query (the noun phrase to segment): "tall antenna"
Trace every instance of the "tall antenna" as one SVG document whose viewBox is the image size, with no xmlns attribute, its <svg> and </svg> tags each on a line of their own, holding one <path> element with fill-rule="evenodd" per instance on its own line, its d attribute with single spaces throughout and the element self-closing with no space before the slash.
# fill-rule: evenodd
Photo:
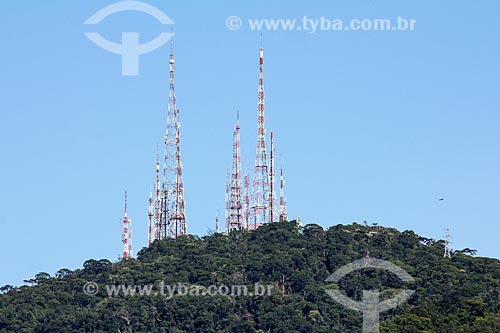
<svg viewBox="0 0 500 333">
<path fill-rule="evenodd" d="M 181 125 L 179 120 L 176 135 L 176 150 L 175 159 L 176 163 L 175 168 L 176 171 L 175 176 L 176 181 L 174 190 L 172 194 L 170 223 L 171 227 L 170 232 L 170 237 L 176 237 L 187 234 L 187 229 L 185 212 L 184 189 L 182 173 L 183 168 L 180 147 L 180 127 Z"/>
<path fill-rule="evenodd" d="M 261 225 L 269 222 L 268 206 L 269 184 L 265 134 L 264 117 L 264 96 L 263 69 L 264 59 L 262 46 L 260 47 L 259 72 L 258 105 L 258 134 L 254 172 L 252 192 L 252 204 L 251 211 L 252 215 L 249 229 L 256 229 Z"/>
<path fill-rule="evenodd" d="M 161 231 L 162 209 L 162 189 L 160 183 L 160 168 L 159 149 L 157 145 L 157 150 L 156 173 L 155 186 L 154 209 L 154 235 L 153 240 L 157 240 L 161 239 Z"/>
<path fill-rule="evenodd" d="M 129 224 L 128 245 L 128 257 L 132 258 L 133 256 L 133 249 L 132 226 L 132 219 L 128 219 Z"/>
<path fill-rule="evenodd" d="M 275 167 L 275 152 L 274 139 L 273 130 L 270 133 L 270 159 L 269 182 L 269 221 L 274 222 L 278 221 L 278 209 L 276 191 L 275 186 L 276 182 Z"/>
<path fill-rule="evenodd" d="M 236 229 L 242 229 L 244 223 L 243 206 L 242 190 L 241 167 L 240 136 L 239 111 L 237 113 L 237 121 L 233 135 L 233 161 L 232 170 L 229 187 L 229 203 L 228 207 L 229 211 L 228 222 L 228 231 Z"/>
<path fill-rule="evenodd" d="M 226 235 L 229 231 L 229 226 L 230 206 L 230 177 L 229 170 L 227 170 L 226 173 L 226 183 L 225 202 L 225 227 Z"/>
<path fill-rule="evenodd" d="M 173 238 L 187 234 L 184 195 L 184 188 L 182 174 L 182 161 L 180 147 L 180 130 L 179 111 L 177 108 L 174 84 L 174 73 L 175 63 L 173 49 L 173 41 L 171 41 L 171 49 L 169 63 L 170 69 L 169 88 L 165 142 L 165 150 L 163 174 L 163 183 L 161 187 L 160 204 L 160 215 L 158 220 L 159 230 L 156 234 L 157 238 L 161 239 L 169 237 Z"/>
<path fill-rule="evenodd" d="M 450 247 L 451 241 L 450 241 L 452 237 L 451 234 L 451 232 L 449 228 L 448 228 L 446 229 L 445 229 L 444 233 L 445 241 L 444 239 L 445 244 L 444 255 L 445 258 L 451 258 L 451 249 Z"/>
<path fill-rule="evenodd" d="M 127 191 L 125 191 L 125 206 L 124 210 L 123 227 L 122 236 L 123 250 L 123 254 L 122 256 L 124 259 L 133 257 L 132 256 L 132 236 L 131 221 L 128 217 L 127 206 Z"/>
<path fill-rule="evenodd" d="M 154 212 L 153 195 L 151 191 L 150 194 L 148 204 L 148 245 L 149 247 L 154 240 Z"/>
<path fill-rule="evenodd" d="M 216 213 L 215 224 L 215 232 L 218 233 L 219 233 L 219 211 L 218 209 Z"/>
<path fill-rule="evenodd" d="M 247 230 L 249 228 L 250 214 L 250 205 L 249 184 L 249 177 L 247 173 L 247 170 L 245 170 L 244 182 L 243 199 L 244 222 L 244 226 Z"/>
<path fill-rule="evenodd" d="M 280 155 L 280 212 L 279 221 L 282 222 L 288 221 L 285 192 L 285 182 L 283 174 L 283 167 L 282 158 Z"/>
</svg>

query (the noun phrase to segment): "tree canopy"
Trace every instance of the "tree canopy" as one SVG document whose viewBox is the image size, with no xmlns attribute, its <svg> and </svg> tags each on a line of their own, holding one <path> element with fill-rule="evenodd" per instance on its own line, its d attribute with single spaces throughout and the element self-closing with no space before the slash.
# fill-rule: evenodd
<svg viewBox="0 0 500 333">
<path fill-rule="evenodd" d="M 406 304 L 381 314 L 380 332 L 486 333 L 500 331 L 500 262 L 495 259 L 473 257 L 475 250 L 455 251 L 451 259 L 443 257 L 444 241 L 424 238 L 411 231 L 400 231 L 375 225 L 338 225 L 325 229 L 312 223 L 301 228 L 294 221 L 264 225 L 253 232 L 237 231 L 226 236 L 218 233 L 203 237 L 186 236 L 158 241 L 140 251 L 137 258 L 114 262 L 104 259 L 89 259 L 77 270 L 60 269 L 53 277 L 43 271 L 27 281 L 31 286 L 0 286 L 0 332 L 206 332 L 242 333 L 261 332 L 292 333 L 361 332 L 362 315 L 335 302 L 324 290 L 339 289 L 353 300 L 361 300 L 363 290 L 380 290 L 382 298 L 391 298 L 397 290 L 407 287 L 416 291 Z M 257 283 L 273 287 L 271 295 L 258 296 L 226 295 L 193 295 L 168 297 L 163 295 L 108 296 L 106 285 L 154 286 L 154 290 L 159 290 L 160 282 L 169 285 L 183 284 L 202 291 L 213 285 L 238 285 L 253 286 Z M 387 260 L 401 267 L 416 280 L 412 283 L 401 282 L 393 273 L 376 269 L 364 269 L 349 274 L 337 283 L 324 282 L 338 268 L 366 256 Z M 100 291 L 90 296 L 82 292 L 89 282 L 97 283 Z"/>
</svg>

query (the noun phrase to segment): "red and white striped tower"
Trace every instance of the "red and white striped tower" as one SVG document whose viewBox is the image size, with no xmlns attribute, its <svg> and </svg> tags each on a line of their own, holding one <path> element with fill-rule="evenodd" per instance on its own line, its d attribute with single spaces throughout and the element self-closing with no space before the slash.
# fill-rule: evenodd
<svg viewBox="0 0 500 333">
<path fill-rule="evenodd" d="M 250 214 L 250 207 L 249 186 L 249 178 L 246 170 L 245 169 L 244 184 L 243 202 L 244 214 L 244 219 L 245 227 L 247 230 L 249 226 Z"/>
<path fill-rule="evenodd" d="M 152 245 L 151 244 L 154 240 L 154 214 L 153 195 L 151 191 L 150 194 L 148 204 L 148 246 Z"/>
<path fill-rule="evenodd" d="M 170 71 L 167 119 L 165 141 L 165 149 L 163 179 L 160 202 L 160 214 L 159 223 L 160 227 L 159 238 L 176 237 L 187 234 L 184 195 L 184 190 L 182 172 L 182 161 L 180 149 L 180 130 L 179 111 L 177 108 L 174 84 L 174 71 L 175 63 L 173 51 L 173 47 L 171 47 L 170 59 L 169 61 Z"/>
<path fill-rule="evenodd" d="M 275 164 L 275 153 L 274 138 L 272 130 L 270 133 L 270 159 L 269 182 L 269 218 L 270 222 L 274 222 L 278 221 L 278 208 L 276 192 L 275 186 L 276 188 Z"/>
<path fill-rule="evenodd" d="M 248 229 L 252 230 L 257 228 L 261 225 L 269 222 L 268 202 L 269 190 L 268 165 L 267 159 L 265 133 L 264 118 L 264 95 L 263 72 L 264 57 L 263 54 L 263 49 L 261 46 L 260 51 L 259 67 L 260 71 L 259 77 L 258 100 L 258 134 L 254 172 L 252 191 L 251 221 Z"/>
<path fill-rule="evenodd" d="M 162 195 L 160 181 L 160 166 L 159 153 L 157 148 L 156 174 L 155 185 L 154 211 L 154 234 L 153 241 L 161 239 L 161 209 Z"/>
<path fill-rule="evenodd" d="M 232 170 L 229 188 L 229 212 L 228 231 L 243 228 L 244 223 L 243 206 L 242 189 L 241 168 L 240 135 L 239 114 L 238 110 L 237 117 L 237 123 L 233 135 L 233 161 Z"/>
<path fill-rule="evenodd" d="M 280 210 L 279 221 L 282 222 L 288 221 L 285 193 L 285 182 L 283 174 L 282 158 L 280 158 Z"/>
<path fill-rule="evenodd" d="M 125 205 L 123 223 L 122 227 L 123 227 L 122 235 L 123 253 L 123 257 L 124 259 L 133 257 L 132 256 L 132 240 L 131 221 L 128 217 L 127 206 L 127 192 L 125 192 Z"/>
</svg>

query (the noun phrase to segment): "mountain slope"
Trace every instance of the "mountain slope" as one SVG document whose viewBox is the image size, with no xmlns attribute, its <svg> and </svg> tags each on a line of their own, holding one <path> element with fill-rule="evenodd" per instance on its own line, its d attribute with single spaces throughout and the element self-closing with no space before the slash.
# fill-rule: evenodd
<svg viewBox="0 0 500 333">
<path fill-rule="evenodd" d="M 380 332 L 403 332 L 484 333 L 500 331 L 500 262 L 494 259 L 478 258 L 456 251 L 451 259 L 443 258 L 443 242 L 421 237 L 410 231 L 403 232 L 378 226 L 338 225 L 325 230 L 315 224 L 300 228 L 292 222 L 265 225 L 253 232 L 235 232 L 228 236 L 216 234 L 200 238 L 192 236 L 157 241 L 140 251 L 137 259 L 112 263 L 107 260 L 87 260 L 81 269 L 74 271 L 61 269 L 54 278 L 43 272 L 28 281 L 33 285 L 14 288 L 6 285 L 0 298 L 0 332 L 265 332 L 361 332 L 362 314 L 336 303 L 324 290 L 338 288 L 354 300 L 361 300 L 363 290 L 380 290 L 382 299 L 392 298 L 396 289 L 412 289 L 416 291 L 407 303 L 381 314 Z M 367 256 L 389 261 L 401 267 L 415 279 L 415 283 L 404 283 L 393 274 L 385 270 L 365 269 L 348 274 L 336 284 L 324 281 L 335 271 L 344 265 Z M 242 296 L 228 295 L 223 286 L 236 286 L 246 286 L 253 292 L 262 287 L 272 290 L 270 295 Z M 107 296 L 110 289 L 122 285 L 137 286 L 136 296 Z M 89 296 L 82 291 L 91 282 L 100 286 L 97 295 Z M 222 292 L 214 296 L 202 294 L 220 287 Z M 137 295 L 148 290 L 150 285 L 152 295 Z M 179 295 L 184 288 L 192 295 Z M 176 288 L 177 294 L 171 297 L 172 288 Z"/>
</svg>

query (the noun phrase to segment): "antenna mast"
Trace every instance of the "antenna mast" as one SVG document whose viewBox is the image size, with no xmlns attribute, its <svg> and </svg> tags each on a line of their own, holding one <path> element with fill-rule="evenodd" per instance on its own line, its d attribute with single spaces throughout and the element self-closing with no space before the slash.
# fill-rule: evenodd
<svg viewBox="0 0 500 333">
<path fill-rule="evenodd" d="M 151 191 L 150 194 L 148 204 L 148 246 L 152 245 L 151 244 L 154 240 L 154 214 L 153 195 Z"/>
<path fill-rule="evenodd" d="M 215 224 L 215 232 L 218 233 L 219 233 L 219 211 L 218 209 L 216 213 Z"/>
<path fill-rule="evenodd" d="M 226 184 L 225 203 L 225 229 L 227 235 L 229 231 L 229 227 L 230 207 L 230 179 L 229 170 L 226 170 Z"/>
<path fill-rule="evenodd" d="M 247 229 L 249 228 L 250 214 L 250 205 L 249 184 L 249 177 L 247 173 L 247 170 L 245 170 L 244 183 L 243 203 L 244 221 L 245 225 L 243 226 Z"/>
<path fill-rule="evenodd" d="M 282 158 L 280 155 L 280 212 L 279 221 L 282 222 L 288 221 L 285 192 L 285 182 L 283 174 L 283 167 Z"/>
<path fill-rule="evenodd" d="M 228 231 L 242 228 L 244 221 L 243 211 L 242 190 L 241 167 L 240 137 L 239 111 L 237 112 L 237 123 L 233 135 L 233 164 L 229 187 L 229 201 L 228 210 L 229 208 L 228 217 Z"/>
<path fill-rule="evenodd" d="M 161 186 L 161 194 L 158 193 L 159 183 L 159 160 L 157 160 L 157 175 L 156 190 L 157 194 L 156 201 L 159 196 L 159 202 L 155 203 L 156 215 L 155 239 L 172 238 L 187 234 L 185 210 L 183 178 L 182 177 L 182 161 L 180 147 L 180 130 L 179 111 L 177 108 L 174 84 L 174 71 L 175 63 L 173 49 L 173 42 L 171 42 L 171 49 L 169 63 L 170 70 L 167 118 L 165 141 L 165 150 L 163 174 L 163 182 Z"/>
<path fill-rule="evenodd" d="M 161 239 L 161 230 L 162 208 L 162 189 L 160 183 L 160 169 L 159 150 L 157 146 L 156 176 L 155 187 L 154 210 L 154 235 L 153 240 L 157 240 Z"/>
<path fill-rule="evenodd" d="M 125 206 L 124 210 L 123 227 L 122 235 L 123 251 L 123 259 L 130 258 L 132 257 L 132 228 L 131 223 L 132 221 L 128 218 L 127 205 L 127 191 L 125 191 Z"/>
<path fill-rule="evenodd" d="M 452 237 L 451 234 L 451 232 L 449 228 L 448 228 L 444 230 L 445 242 L 444 257 L 447 258 L 451 258 L 451 249 L 450 247 L 451 241 L 450 241 Z"/>
<path fill-rule="evenodd" d="M 276 193 L 275 186 L 276 182 L 275 167 L 275 155 L 274 136 L 272 130 L 270 133 L 270 155 L 269 190 L 269 214 L 270 222 L 274 222 L 278 221 L 278 210 Z"/>
<path fill-rule="evenodd" d="M 249 229 L 257 229 L 260 225 L 270 222 L 268 211 L 269 182 L 265 135 L 264 116 L 264 95 L 263 72 L 263 67 L 264 59 L 262 46 L 260 47 L 259 72 L 258 105 L 258 137 L 257 141 L 256 154 L 252 192 L 252 204 L 251 211 L 252 215 L 249 227 Z"/>
</svg>

